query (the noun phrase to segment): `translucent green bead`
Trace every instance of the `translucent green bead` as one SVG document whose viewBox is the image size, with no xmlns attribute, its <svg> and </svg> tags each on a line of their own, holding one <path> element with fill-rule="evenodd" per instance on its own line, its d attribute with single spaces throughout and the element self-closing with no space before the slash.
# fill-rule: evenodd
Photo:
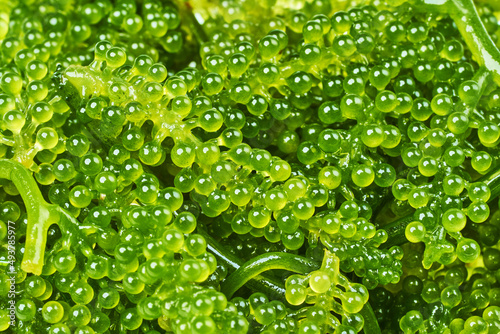
<svg viewBox="0 0 500 334">
<path fill-rule="evenodd" d="M 403 92 L 398 92 L 397 95 L 397 99 L 399 103 L 394 110 L 396 113 L 401 114 L 405 114 L 413 110 L 413 100 L 411 96 L 407 93 Z"/>
<path fill-rule="evenodd" d="M 370 185 L 374 180 L 375 178 L 375 174 L 372 167 L 370 166 L 362 165 L 358 165 L 353 168 L 351 174 L 351 178 L 354 184 L 358 186 L 359 187 L 366 187 Z"/>
<path fill-rule="evenodd" d="M 488 204 L 482 201 L 476 201 L 469 205 L 467 209 L 467 215 L 472 222 L 477 223 L 482 223 L 488 219 L 490 215 L 490 210 Z"/>
<path fill-rule="evenodd" d="M 471 160 L 471 164 L 474 169 L 475 170 L 480 173 L 484 173 L 491 167 L 492 163 L 492 157 L 487 152 L 483 151 L 478 151 L 480 152 L 473 152 Z"/>
<path fill-rule="evenodd" d="M 298 71 L 290 75 L 286 80 L 288 85 L 293 92 L 298 95 L 304 94 L 310 90 L 312 86 L 312 80 L 310 76 L 307 72 L 299 71 Z"/>
<path fill-rule="evenodd" d="M 250 210 L 248 214 L 248 220 L 251 226 L 255 228 L 262 228 L 266 226 L 269 224 L 271 216 L 271 211 L 265 207 L 261 206 L 263 207 L 255 207 Z"/>
<path fill-rule="evenodd" d="M 445 43 L 441 52 L 442 56 L 447 59 L 453 62 L 457 62 L 458 61 L 463 57 L 464 53 L 464 48 L 461 42 L 455 39 L 452 39 Z"/>
<path fill-rule="evenodd" d="M 478 136 L 480 140 L 483 145 L 493 145 L 500 137 L 500 129 L 498 125 L 492 122 L 483 122 L 479 124 L 478 132 Z"/>
<path fill-rule="evenodd" d="M 58 143 L 59 137 L 55 129 L 47 127 L 45 127 L 38 130 L 36 138 L 36 145 L 40 147 L 40 149 L 51 149 L 55 147 Z"/>
<path fill-rule="evenodd" d="M 228 68 L 231 75 L 231 77 L 237 78 L 244 74 L 250 64 L 247 58 L 244 54 L 240 53 L 235 53 L 229 58 L 228 63 Z"/>
<path fill-rule="evenodd" d="M 447 124 L 448 128 L 452 133 L 457 134 L 461 134 L 467 131 L 469 126 L 469 120 L 468 116 L 464 113 L 460 112 L 455 112 L 448 116 Z"/>
<path fill-rule="evenodd" d="M 241 183 L 240 183 L 230 189 L 230 196 L 232 203 L 238 206 L 246 206 L 251 199 L 252 197 L 253 186 Z"/>
<path fill-rule="evenodd" d="M 93 299 L 94 295 L 94 291 L 92 287 L 86 282 L 82 281 L 78 281 L 71 287 L 69 292 L 73 301 L 78 304 L 88 304 Z"/>
<path fill-rule="evenodd" d="M 391 187 L 396 179 L 396 172 L 393 166 L 383 163 L 384 164 L 379 164 L 375 166 L 374 170 L 375 172 L 375 176 L 374 180 L 375 184 L 379 186 L 380 187 Z"/>
<path fill-rule="evenodd" d="M 314 163 L 318 161 L 322 157 L 322 153 L 318 145 L 318 144 L 315 143 L 311 141 L 305 141 L 301 143 L 300 143 L 298 148 L 297 151 L 297 157 L 300 162 L 306 165 L 309 165 Z"/>
<path fill-rule="evenodd" d="M 332 48 L 335 53 L 339 56 L 344 57 L 348 57 L 353 55 L 356 51 L 356 45 L 355 41 L 351 36 L 347 35 L 337 35 L 334 39 L 333 41 Z"/>
<path fill-rule="evenodd" d="M 406 240 L 407 238 L 409 242 L 411 242 L 415 243 L 423 241 L 425 237 L 426 230 L 424 225 L 422 223 L 418 222 L 412 222 L 406 226 L 405 232 Z"/>
<path fill-rule="evenodd" d="M 121 166 L 120 172 L 120 176 L 124 178 L 125 180 L 133 182 L 134 181 L 138 179 L 143 173 L 143 168 L 141 163 L 135 159 L 130 158 L 124 161 Z"/>
<path fill-rule="evenodd" d="M 434 175 L 438 172 L 439 168 L 437 160 L 431 157 L 425 157 L 421 158 L 418 164 L 418 169 L 421 174 L 427 177 L 430 177 Z"/>
<path fill-rule="evenodd" d="M 421 188 L 414 188 L 416 189 L 411 190 L 408 195 L 408 203 L 415 209 L 426 206 L 430 198 L 427 189 Z"/>
<path fill-rule="evenodd" d="M 381 144 L 380 146 L 384 148 L 388 148 L 389 149 L 394 148 L 399 145 L 402 136 L 400 131 L 396 126 L 392 125 L 384 125 L 383 127 L 384 135 L 384 139 Z"/>
<path fill-rule="evenodd" d="M 278 211 L 284 208 L 287 203 L 287 196 L 286 192 L 282 189 L 278 188 L 273 188 L 265 193 L 265 203 L 267 208 L 272 211 Z"/>
<path fill-rule="evenodd" d="M 78 208 L 82 208 L 87 207 L 90 203 L 93 197 L 91 192 L 90 191 L 86 186 L 82 185 L 77 185 L 70 190 L 69 197 L 70 203 L 74 206 Z"/>
<path fill-rule="evenodd" d="M 322 104 L 318 109 L 318 117 L 321 121 L 322 122 L 326 124 L 332 124 L 336 122 L 340 122 L 342 119 L 342 114 L 341 112 L 339 103 L 334 101 L 327 101 Z"/>
<path fill-rule="evenodd" d="M 120 316 L 120 322 L 126 329 L 131 330 L 135 330 L 140 327 L 143 321 L 143 320 L 139 315 L 136 308 L 130 308 L 123 311 Z"/>
<path fill-rule="evenodd" d="M 359 95 L 351 94 L 345 94 L 342 98 L 340 105 L 340 109 L 343 116 L 349 119 L 357 119 L 362 111 L 364 106 L 363 100 Z"/>
<path fill-rule="evenodd" d="M 25 117 L 23 113 L 22 113 L 18 110 L 11 110 L 7 112 L 6 112 L 3 117 L 3 122 L 6 129 L 11 131 L 16 134 L 20 133 L 21 130 L 25 124 Z"/>
<path fill-rule="evenodd" d="M 321 60 L 321 50 L 317 45 L 313 44 L 306 44 L 301 48 L 300 53 L 300 58 L 303 63 L 307 65 L 311 65 L 316 64 Z"/>
<path fill-rule="evenodd" d="M 279 213 L 279 214 L 276 220 L 278 226 L 281 231 L 285 233 L 294 233 L 298 228 L 300 224 L 300 220 L 295 217 L 295 216 L 291 210 L 284 210 Z"/>
<path fill-rule="evenodd" d="M 55 179 L 55 177 L 53 173 L 53 169 L 51 164 L 45 163 L 43 163 L 39 165 L 39 169 L 35 175 L 37 182 L 43 185 L 49 185 L 53 183 Z"/>
<path fill-rule="evenodd" d="M 319 293 L 324 293 L 330 289 L 332 283 L 331 282 L 329 275 L 324 271 L 318 270 L 319 271 L 315 271 L 310 275 L 309 280 L 309 285 L 314 292 Z"/>
<path fill-rule="evenodd" d="M 463 211 L 458 209 L 455 209 L 451 208 L 453 209 L 449 209 L 443 214 L 442 221 L 443 227 L 449 232 L 458 232 L 460 231 L 466 226 L 467 218 Z"/>
<path fill-rule="evenodd" d="M 125 63 L 127 58 L 125 52 L 122 48 L 118 47 L 110 47 L 106 52 L 106 61 L 107 65 L 113 68 L 116 68 L 121 66 Z"/>
<path fill-rule="evenodd" d="M 388 39 L 392 42 L 396 44 L 404 40 L 406 36 L 406 30 L 404 26 L 401 22 L 397 21 L 393 21 L 387 25 L 385 29 L 385 33 Z"/>
<path fill-rule="evenodd" d="M 323 36 L 323 28 L 319 21 L 314 20 L 310 20 L 303 26 L 302 33 L 306 42 L 306 43 L 310 43 L 319 41 Z"/>
<path fill-rule="evenodd" d="M 457 146 L 453 146 L 455 147 L 450 147 L 444 152 L 443 157 L 446 164 L 452 167 L 456 167 L 462 165 L 465 159 L 465 153 L 462 148 L 461 148 Z"/>
<path fill-rule="evenodd" d="M 391 74 L 388 69 L 381 65 L 375 65 L 370 71 L 369 76 L 369 80 L 372 85 L 379 90 L 383 90 L 391 80 Z"/>
<path fill-rule="evenodd" d="M 384 132 L 381 126 L 377 125 L 366 125 L 361 133 L 361 139 L 364 144 L 368 147 L 374 148 L 380 146 L 381 144 L 384 140 Z"/>
<path fill-rule="evenodd" d="M 465 263 L 470 263 L 475 261 L 479 257 L 481 250 L 479 244 L 473 239 L 464 238 L 459 241 L 456 248 L 456 252 L 458 259 Z"/>
<path fill-rule="evenodd" d="M 465 187 L 465 183 L 464 181 L 460 176 L 455 174 L 450 174 L 452 175 L 447 175 L 443 180 L 443 189 L 445 193 L 446 194 L 452 196 L 457 196 L 461 194 Z"/>
<path fill-rule="evenodd" d="M 21 77 L 17 74 L 12 72 L 8 72 L 4 74 L 3 74 L 0 80 L 0 86 L 2 89 L 4 93 L 10 94 L 16 96 L 20 94 L 23 86 L 23 81 Z"/>
<path fill-rule="evenodd" d="M 90 147 L 90 142 L 88 138 L 81 134 L 75 134 L 70 137 L 70 138 L 66 140 L 66 148 L 69 153 L 75 156 L 80 157 L 81 157 L 87 153 Z"/>
<path fill-rule="evenodd" d="M 225 73 L 226 70 L 228 65 L 226 61 L 223 56 L 217 55 L 211 55 L 207 57 L 205 61 L 205 65 L 208 71 L 216 73 L 221 74 Z"/>
<path fill-rule="evenodd" d="M 375 100 L 375 105 L 377 109 L 385 113 L 388 113 L 394 110 L 398 105 L 397 95 L 390 91 L 386 90 L 385 90 L 378 93 Z"/>
<path fill-rule="evenodd" d="M 30 299 L 22 299 L 18 301 L 17 300 L 15 307 L 15 314 L 17 318 L 18 319 L 22 321 L 28 321 L 32 320 L 35 316 L 37 309 L 37 308 L 34 302 Z"/>
<path fill-rule="evenodd" d="M 310 218 L 314 215 L 315 209 L 315 207 L 313 203 L 308 199 L 303 198 L 295 201 L 294 205 L 292 210 L 296 217 L 302 220 L 306 220 Z"/>
<path fill-rule="evenodd" d="M 491 191 L 487 184 L 483 182 L 477 182 L 469 184 L 468 189 L 467 187 L 469 199 L 473 202 L 481 201 L 486 202 L 490 199 L 491 193 Z"/>
<path fill-rule="evenodd" d="M 348 75 L 343 81 L 343 85 L 344 91 L 348 94 L 356 94 L 361 95 L 364 93 L 365 83 L 363 77 L 360 75 Z"/>
<path fill-rule="evenodd" d="M 340 134 L 337 130 L 329 129 L 324 129 L 319 135 L 318 140 L 318 144 L 320 148 L 323 152 L 332 153 L 333 153 L 337 152 L 340 148 L 342 141 Z"/>
<path fill-rule="evenodd" d="M 73 164 L 70 160 L 64 159 L 59 159 L 54 162 L 53 167 L 53 172 L 56 179 L 62 182 L 64 182 L 68 181 L 73 178 L 76 174 L 76 172 L 75 168 Z"/>
<path fill-rule="evenodd" d="M 271 178 L 275 181 L 280 181 L 282 182 L 287 180 L 290 176 L 291 175 L 292 169 L 290 165 L 287 161 L 280 159 L 273 159 L 270 166 L 269 171 Z"/>
<path fill-rule="evenodd" d="M 347 12 L 343 11 L 338 11 L 332 16 L 331 21 L 332 29 L 338 34 L 342 34 L 346 32 L 351 28 L 352 22 Z"/>
<path fill-rule="evenodd" d="M 174 145 L 171 152 L 171 158 L 173 163 L 177 166 L 182 168 L 189 167 L 192 165 L 195 159 L 195 149 L 193 145 L 188 143 L 183 142 L 179 142 Z"/>
<path fill-rule="evenodd" d="M 422 315 L 419 311 L 413 310 L 414 311 L 409 311 L 404 317 L 403 316 L 399 322 L 400 327 L 403 332 L 408 333 L 415 332 L 422 328 L 422 327 L 424 323 L 424 319 Z"/>
<path fill-rule="evenodd" d="M 258 171 L 264 171 L 269 170 L 272 156 L 271 155 L 267 150 L 259 149 L 255 149 L 251 151 L 250 158 L 249 162 L 254 169 Z"/>
<path fill-rule="evenodd" d="M 174 97 L 182 96 L 186 94 L 187 92 L 187 86 L 185 82 L 179 77 L 175 76 L 171 76 L 173 77 L 168 78 L 164 84 L 163 89 L 167 96 Z"/>
<path fill-rule="evenodd" d="M 36 276 L 31 276 L 24 281 L 24 282 L 26 289 L 26 291 L 28 295 L 36 298 L 39 297 L 44 294 L 44 293 L 46 289 L 46 282 L 43 278 Z"/>
<path fill-rule="evenodd" d="M 233 101 L 237 102 L 235 103 L 247 104 L 250 100 L 252 96 L 252 90 L 249 84 L 245 82 L 239 82 L 229 89 L 229 95 Z"/>
<path fill-rule="evenodd" d="M 155 142 L 150 141 L 152 142 L 147 142 L 140 148 L 139 153 L 139 157 L 141 162 L 147 165 L 155 165 L 159 163 L 163 157 L 163 151 L 162 146 Z"/>
<path fill-rule="evenodd" d="M 428 82 L 433 79 L 434 75 L 434 70 L 433 66 L 429 62 L 422 60 L 418 60 L 413 67 L 413 72 L 416 79 L 421 82 L 424 83 Z"/>
<path fill-rule="evenodd" d="M 304 243 L 305 237 L 304 232 L 303 232 L 299 229 L 297 229 L 294 233 L 288 234 L 285 233 L 281 235 L 281 241 L 284 247 L 285 246 L 287 249 L 292 250 L 296 250 L 300 248 Z"/>
<path fill-rule="evenodd" d="M 271 85 L 276 83 L 279 80 L 280 76 L 280 71 L 278 67 L 274 64 L 270 63 L 263 63 L 259 68 L 257 74 L 259 80 L 263 83 L 267 85 Z"/>
<path fill-rule="evenodd" d="M 425 301 L 430 304 L 435 302 L 439 300 L 440 298 L 440 291 L 439 287 L 436 282 L 426 280 L 423 285 L 421 295 L 424 301 Z"/>
<path fill-rule="evenodd" d="M 215 73 L 207 73 L 202 79 L 202 85 L 204 92 L 208 95 L 213 95 L 218 93 L 222 90 L 223 86 L 224 86 L 222 77 L 219 74 Z"/>
<path fill-rule="evenodd" d="M 279 41 L 277 37 L 273 35 L 268 35 L 264 37 L 259 41 L 259 52 L 263 59 L 267 60 L 272 58 L 276 56 L 279 52 L 281 50 Z"/>
<path fill-rule="evenodd" d="M 200 127 L 204 129 L 205 131 L 210 132 L 214 132 L 220 129 L 220 128 L 223 124 L 223 117 L 220 112 L 215 109 L 210 109 L 202 113 L 198 119 Z"/>
</svg>

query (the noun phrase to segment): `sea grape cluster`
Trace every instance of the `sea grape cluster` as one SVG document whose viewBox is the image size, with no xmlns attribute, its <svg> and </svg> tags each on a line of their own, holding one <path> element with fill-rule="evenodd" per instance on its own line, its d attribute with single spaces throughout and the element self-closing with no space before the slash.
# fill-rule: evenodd
<svg viewBox="0 0 500 334">
<path fill-rule="evenodd" d="M 487 36 L 499 59 L 497 13 L 486 4 L 478 4 L 478 18 L 469 0 L 452 0 L 438 8 L 420 1 L 388 0 L 357 4 L 319 0 L 299 2 L 263 1 L 52 0 L 11 2 L 0 10 L 0 232 L 2 272 L 0 276 L 0 329 L 16 333 L 80 334 L 95 333 L 361 333 L 497 333 L 500 329 L 500 268 L 498 200 L 500 189 L 497 145 L 500 141 L 500 91 L 493 61 L 476 52 L 456 18 L 459 4 L 471 17 L 477 44 Z M 10 226 L 15 226 L 15 261 L 9 260 Z M 7 307 L 15 298 L 15 325 Z M 11 293 L 11 273 L 15 273 L 15 297 Z"/>
</svg>

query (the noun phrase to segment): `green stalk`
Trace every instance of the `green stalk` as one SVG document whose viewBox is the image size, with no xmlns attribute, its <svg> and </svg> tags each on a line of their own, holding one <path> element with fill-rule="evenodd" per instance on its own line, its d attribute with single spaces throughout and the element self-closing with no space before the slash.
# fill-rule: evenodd
<svg viewBox="0 0 500 334">
<path fill-rule="evenodd" d="M 378 321 L 372 308 L 369 302 L 367 302 L 363 307 L 361 311 L 360 312 L 364 320 L 363 332 L 366 334 L 381 334 L 381 330 L 379 326 Z"/>
<path fill-rule="evenodd" d="M 235 271 L 241 267 L 242 261 L 238 258 L 229 252 L 205 231 L 198 229 L 198 233 L 202 234 L 207 242 L 207 250 L 213 254 L 217 259 L 218 263 L 224 264 L 229 270 L 231 272 Z M 264 292 L 270 298 L 280 300 L 286 303 L 285 293 L 285 289 L 282 282 L 271 278 L 258 275 L 248 282 L 248 286 L 254 290 Z"/>
<path fill-rule="evenodd" d="M 239 268 L 224 281 L 221 286 L 221 291 L 229 298 L 241 287 L 247 282 L 256 276 L 268 270 L 277 269 L 282 269 L 302 274 L 306 274 L 312 271 L 319 269 L 320 264 L 303 257 L 297 255 L 286 253 L 277 253 L 273 252 L 258 256 L 248 261 Z"/>
<path fill-rule="evenodd" d="M 26 234 L 25 249 L 21 265 L 23 271 L 37 275 L 41 275 L 44 262 L 44 256 L 47 238 L 47 234 L 49 227 L 53 224 L 57 224 L 63 233 L 69 233 L 70 237 L 78 235 L 78 221 L 63 209 L 56 205 L 47 203 L 41 193 L 36 182 L 28 169 L 20 163 L 10 160 L 4 159 L 0 159 L 0 178 L 11 180 L 17 188 L 22 198 L 26 208 L 28 219 Z"/>
</svg>

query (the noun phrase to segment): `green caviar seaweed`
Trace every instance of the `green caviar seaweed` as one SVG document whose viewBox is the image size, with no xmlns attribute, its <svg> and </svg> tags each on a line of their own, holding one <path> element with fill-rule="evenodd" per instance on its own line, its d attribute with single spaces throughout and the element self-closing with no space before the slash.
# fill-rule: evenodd
<svg viewBox="0 0 500 334">
<path fill-rule="evenodd" d="M 489 334 L 500 332 L 500 51 L 500 8 L 495 1 L 471 0 L 290 1 L 276 0 L 94 0 L 0 1 L 0 332 L 19 334 L 162 334 L 260 333 L 267 334 L 367 333 Z"/>
</svg>

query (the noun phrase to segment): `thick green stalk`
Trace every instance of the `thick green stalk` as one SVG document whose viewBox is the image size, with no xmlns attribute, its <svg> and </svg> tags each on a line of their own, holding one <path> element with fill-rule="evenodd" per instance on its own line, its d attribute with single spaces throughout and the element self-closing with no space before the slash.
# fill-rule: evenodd
<svg viewBox="0 0 500 334">
<path fill-rule="evenodd" d="M 28 217 L 28 221 L 26 233 L 25 250 L 21 265 L 23 271 L 37 275 L 41 275 L 44 262 L 44 256 L 47 238 L 47 234 L 49 227 L 53 224 L 57 224 L 63 233 L 68 233 L 70 238 L 79 235 L 78 226 L 76 219 L 63 209 L 56 205 L 47 203 L 43 197 L 34 178 L 29 170 L 19 162 L 6 159 L 0 159 L 0 178 L 10 180 L 14 183 L 22 198 L 25 205 Z"/>
<path fill-rule="evenodd" d="M 198 228 L 198 233 L 203 235 L 207 243 L 207 250 L 213 254 L 217 259 L 218 262 L 226 266 L 230 272 L 233 272 L 240 268 L 242 264 L 241 260 L 229 252 L 206 232 Z M 248 286 L 257 291 L 263 292 L 270 298 L 280 300 L 286 303 L 285 292 L 285 288 L 281 282 L 271 278 L 258 275 L 248 282 Z"/>
<path fill-rule="evenodd" d="M 59 222 L 60 216 L 55 205 L 48 204 L 44 199 L 40 191 L 36 182 L 33 178 L 30 171 L 20 163 L 10 160 L 4 159 L 0 159 L 0 178 L 11 180 L 17 188 L 22 198 L 25 205 L 28 217 L 25 250 L 22 262 L 21 267 L 25 272 L 32 273 L 39 275 L 41 274 L 44 261 L 44 255 L 48 230 L 51 224 Z"/>
<path fill-rule="evenodd" d="M 374 312 L 368 301 L 363 307 L 361 311 L 360 312 L 364 320 L 363 332 L 366 334 L 380 334 L 381 330 L 379 326 L 378 321 Z"/>
<path fill-rule="evenodd" d="M 286 253 L 268 253 L 256 257 L 248 261 L 227 278 L 221 285 L 221 291 L 229 298 L 241 287 L 247 282 L 256 276 L 268 270 L 277 269 L 282 269 L 302 274 L 306 274 L 312 271 L 319 269 L 320 264 L 303 257 L 297 255 Z"/>
</svg>

